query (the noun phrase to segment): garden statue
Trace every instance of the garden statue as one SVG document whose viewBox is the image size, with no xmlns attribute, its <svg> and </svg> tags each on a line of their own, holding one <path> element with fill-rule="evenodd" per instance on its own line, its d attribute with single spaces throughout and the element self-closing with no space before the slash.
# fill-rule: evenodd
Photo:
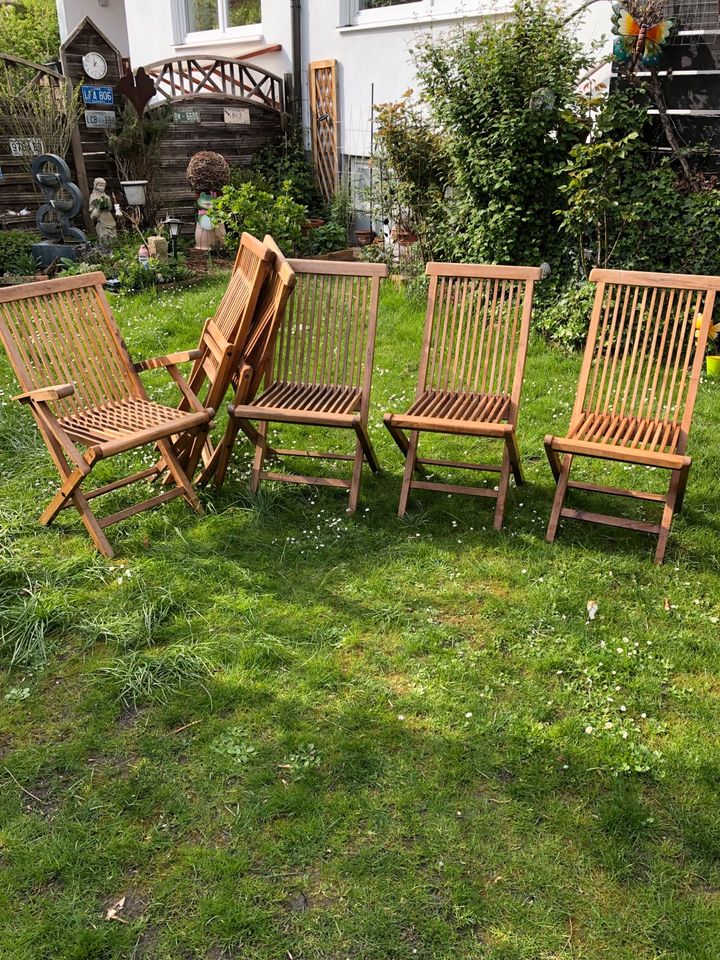
<svg viewBox="0 0 720 960">
<path fill-rule="evenodd" d="M 94 180 L 93 189 L 89 201 L 90 216 L 95 226 L 97 237 L 100 242 L 116 240 L 117 235 L 117 226 L 114 214 L 112 201 L 106 191 L 106 182 L 104 178 L 99 177 Z"/>
<path fill-rule="evenodd" d="M 226 161 L 221 155 L 211 151 L 201 151 L 192 157 L 187 169 L 188 181 L 195 191 L 197 207 L 195 242 L 196 249 L 206 251 L 225 245 L 225 228 L 223 224 L 212 220 L 212 205 L 215 198 L 229 181 L 230 169 Z"/>
</svg>

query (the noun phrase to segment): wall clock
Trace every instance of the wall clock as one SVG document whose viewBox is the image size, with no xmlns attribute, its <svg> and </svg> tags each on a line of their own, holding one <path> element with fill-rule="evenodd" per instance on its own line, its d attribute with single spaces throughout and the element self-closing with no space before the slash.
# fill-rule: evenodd
<svg viewBox="0 0 720 960">
<path fill-rule="evenodd" d="M 104 57 L 100 53 L 91 51 L 84 55 L 82 59 L 82 65 L 86 74 L 90 79 L 97 80 L 104 78 L 107 72 L 107 63 Z"/>
</svg>

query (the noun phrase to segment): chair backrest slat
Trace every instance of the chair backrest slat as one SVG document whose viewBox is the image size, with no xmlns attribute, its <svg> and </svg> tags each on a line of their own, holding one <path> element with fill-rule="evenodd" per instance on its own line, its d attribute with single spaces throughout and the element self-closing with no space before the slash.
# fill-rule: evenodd
<svg viewBox="0 0 720 960">
<path fill-rule="evenodd" d="M 199 396 L 206 384 L 204 404 L 217 409 L 222 402 L 231 380 L 237 369 L 237 365 L 251 327 L 261 289 L 274 256 L 266 245 L 247 233 L 243 233 L 229 283 L 213 317 L 205 324 L 198 347 L 202 353 L 194 363 L 188 379 L 191 389 Z"/>
<path fill-rule="evenodd" d="M 297 276 L 297 284 L 290 298 L 286 317 L 278 335 L 273 363 L 274 379 L 281 381 L 323 386 L 361 388 L 365 386 L 372 358 L 380 281 L 387 273 L 387 268 L 377 264 L 339 263 L 305 260 L 289 260 L 290 265 Z"/>
<path fill-rule="evenodd" d="M 423 349 L 418 387 L 418 396 L 427 391 L 500 395 L 511 397 L 511 410 L 519 400 L 529 328 L 534 283 L 540 278 L 540 268 L 431 263 L 427 267 L 430 283 Z"/>
<path fill-rule="evenodd" d="M 684 453 L 702 366 L 704 351 L 720 278 L 603 270 L 594 270 L 590 277 L 597 285 L 589 332 L 572 420 L 574 426 L 588 413 L 620 420 L 618 430 L 622 430 L 622 423 L 631 420 L 659 423 L 651 434 L 645 435 L 643 446 L 663 446 L 670 437 L 677 437 L 677 452 Z"/>
<path fill-rule="evenodd" d="M 63 416 L 116 401 L 146 396 L 103 293 L 104 276 L 98 272 L 81 276 L 23 285 L 0 291 L 0 336 L 23 389 L 27 391 L 64 383 L 73 383 L 75 394 L 54 403 L 56 414 Z"/>
<path fill-rule="evenodd" d="M 256 394 L 270 364 L 278 333 L 284 318 L 288 300 L 296 284 L 296 276 L 289 263 L 271 236 L 266 235 L 263 242 L 274 255 L 274 263 L 265 280 L 241 357 L 239 371 L 248 366 L 253 372 L 244 392 L 244 402 L 249 402 Z"/>
</svg>

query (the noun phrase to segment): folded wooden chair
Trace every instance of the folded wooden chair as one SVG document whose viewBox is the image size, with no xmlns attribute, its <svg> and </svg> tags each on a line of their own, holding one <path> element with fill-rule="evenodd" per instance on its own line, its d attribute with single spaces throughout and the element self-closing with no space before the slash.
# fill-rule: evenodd
<svg viewBox="0 0 720 960">
<path fill-rule="evenodd" d="M 74 505 L 97 548 L 109 558 L 114 554 L 103 530 L 114 523 L 182 495 L 197 513 L 202 509 L 189 479 L 174 454 L 171 436 L 204 436 L 208 431 L 213 411 L 202 406 L 179 372 L 176 365 L 195 358 L 195 352 L 178 354 L 145 363 L 133 364 L 103 291 L 104 277 L 100 272 L 86 275 L 0 289 L 0 337 L 24 392 L 15 398 L 29 406 L 63 482 L 41 517 L 40 524 L 49 525 L 61 510 Z M 91 499 L 159 474 L 157 465 L 83 494 L 81 484 L 99 461 L 148 444 L 157 446 L 174 484 L 170 490 L 98 520 L 88 506 Z M 161 366 L 167 368 L 183 394 L 187 409 L 181 411 L 150 402 L 137 371 Z M 84 454 L 77 445 L 86 447 Z"/>
<path fill-rule="evenodd" d="M 235 408 L 253 402 L 264 377 L 268 377 L 278 331 L 285 315 L 286 305 L 296 283 L 296 274 L 271 236 L 266 235 L 263 242 L 274 253 L 274 262 L 267 275 L 243 349 L 232 382 L 235 389 L 235 400 L 228 408 L 229 417 L 222 441 L 217 446 L 197 482 L 204 485 L 212 476 L 219 487 L 223 484 L 232 451 L 238 434 L 241 430 L 256 444 L 259 432 L 248 421 L 235 416 Z"/>
<path fill-rule="evenodd" d="M 426 273 L 431 277 L 416 399 L 405 414 L 386 413 L 384 422 L 406 459 L 398 515 L 405 515 L 411 489 L 430 490 L 496 498 L 494 528 L 501 529 L 511 471 L 518 485 L 523 482 L 516 433 L 516 426 L 527 350 L 534 284 L 540 277 L 540 268 L 525 267 L 428 263 Z M 501 465 L 470 463 L 418 457 L 419 434 L 424 431 L 502 440 L 505 446 Z M 413 479 L 413 472 L 422 473 L 425 465 L 501 473 L 497 490 Z"/>
<path fill-rule="evenodd" d="M 719 278 L 596 269 L 589 278 L 598 284 L 569 432 L 565 437 L 546 436 L 545 447 L 557 486 L 546 538 L 551 543 L 555 538 L 561 517 L 600 523 L 658 535 L 655 563 L 663 562 L 673 515 L 681 508 L 691 462 L 686 453 L 688 437 Z M 671 472 L 667 495 L 570 481 L 570 470 L 575 455 L 659 468 Z M 638 521 L 563 507 L 568 489 L 599 492 L 663 504 L 661 523 Z"/>
<path fill-rule="evenodd" d="M 303 260 L 290 260 L 289 264 L 297 276 L 297 285 L 278 335 L 271 375 L 267 377 L 264 392 L 252 404 L 234 404 L 232 415 L 238 420 L 260 420 L 252 472 L 251 489 L 255 493 L 264 479 L 350 489 L 349 512 L 356 510 L 364 458 L 375 473 L 379 469 L 367 430 L 380 282 L 389 273 L 385 265 Z M 287 449 L 273 450 L 276 456 L 296 456 L 353 461 L 352 479 L 304 476 L 263 471 L 270 422 L 350 429 L 356 434 L 355 454 Z"/>
<path fill-rule="evenodd" d="M 217 411 L 223 401 L 235 374 L 255 315 L 258 298 L 274 256 L 268 247 L 249 234 L 244 232 L 227 289 L 213 317 L 206 320 L 198 347 L 199 352 L 188 377 L 189 388 L 207 406 Z M 202 444 L 187 434 L 175 439 L 175 451 L 179 461 L 189 476 L 193 477 L 201 457 L 206 467 L 213 457 L 213 447 L 207 435 Z M 188 409 L 188 400 L 183 396 L 179 406 L 180 411 Z"/>
</svg>

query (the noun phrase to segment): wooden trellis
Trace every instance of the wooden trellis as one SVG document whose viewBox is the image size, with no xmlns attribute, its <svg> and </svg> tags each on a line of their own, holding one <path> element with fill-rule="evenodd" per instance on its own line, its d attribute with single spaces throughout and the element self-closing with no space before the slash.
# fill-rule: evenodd
<svg viewBox="0 0 720 960">
<path fill-rule="evenodd" d="M 144 69 L 155 82 L 157 95 L 152 104 L 162 102 L 160 98 L 173 102 L 186 98 L 193 98 L 201 95 L 242 99 L 279 112 L 284 110 L 283 83 L 280 78 L 260 68 L 233 60 L 186 58 L 149 65 Z"/>
<path fill-rule="evenodd" d="M 310 106 L 312 149 L 319 189 L 326 200 L 331 198 L 337 186 L 339 169 L 338 134 L 338 108 L 336 66 L 336 60 L 326 60 L 311 63 L 309 67 Z"/>
</svg>

